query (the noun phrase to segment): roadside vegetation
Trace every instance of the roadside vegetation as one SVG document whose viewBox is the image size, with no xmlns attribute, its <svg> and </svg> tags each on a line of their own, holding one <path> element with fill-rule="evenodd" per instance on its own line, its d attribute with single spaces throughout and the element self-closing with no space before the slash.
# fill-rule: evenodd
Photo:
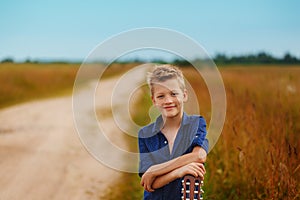
<svg viewBox="0 0 300 200">
<path fill-rule="evenodd" d="M 204 183 L 205 199 L 300 199 L 300 166 L 299 162 L 300 158 L 300 98 L 299 94 L 300 88 L 300 68 L 296 66 L 289 67 L 265 66 L 259 65 L 250 68 L 237 66 L 233 67 L 220 68 L 225 86 L 227 98 L 227 112 L 226 119 L 222 133 L 217 143 L 208 156 L 206 167 L 207 172 Z M 142 199 L 142 189 L 139 185 L 140 180 L 137 174 L 125 174 L 114 188 L 119 188 L 120 193 L 115 193 L 107 199 Z M 209 125 L 211 107 L 209 94 L 203 81 L 195 78 L 193 69 L 186 67 L 184 71 L 186 77 L 197 92 L 197 96 L 200 101 L 201 114 L 206 118 Z M 148 116 L 143 114 L 148 112 L 150 106 L 148 97 L 143 96 L 136 106 L 139 111 L 134 113 L 134 120 L 139 124 L 147 124 L 149 120 Z M 132 140 L 129 145 L 136 145 Z"/>
<path fill-rule="evenodd" d="M 76 77 L 77 72 L 80 68 L 80 64 L 56 63 L 21 63 L 5 62 L 0 64 L 0 109 L 9 106 L 28 101 L 39 99 L 72 94 L 73 85 Z M 110 65 L 104 73 L 102 77 L 106 78 L 117 75 L 136 65 L 134 64 L 121 64 L 115 63 Z"/>
<path fill-rule="evenodd" d="M 217 143 L 208 156 L 206 167 L 207 173 L 205 179 L 205 199 L 300 199 L 300 189 L 300 103 L 300 66 L 256 65 L 249 67 L 241 67 L 236 64 L 219 68 L 224 81 L 227 98 L 227 112 L 226 119 L 222 133 Z M 0 68 L 0 108 L 31 100 L 71 94 L 74 81 L 80 64 L 71 64 L 1 63 Z M 120 199 L 142 199 L 142 189 L 139 185 L 140 180 L 137 174 L 130 174 L 124 173 L 123 178 L 117 181 L 113 190 L 107 190 L 107 200 Z M 209 126 L 211 115 L 210 111 L 211 107 L 209 94 L 204 82 L 194 76 L 193 68 L 185 67 L 183 69 L 186 77 L 195 90 L 200 103 L 201 113 L 206 119 Z M 132 118 L 140 125 L 149 123 L 147 112 L 151 105 L 149 97 L 143 95 L 137 102 Z M 123 69 L 128 69 L 138 64 L 127 64 L 117 63 L 104 75 L 108 77 L 122 73 Z M 133 151 L 137 151 L 137 138 L 128 140 L 129 145 Z"/>
<path fill-rule="evenodd" d="M 206 165 L 207 173 L 205 181 L 205 199 L 300 199 L 300 151 L 300 98 L 299 94 L 300 88 L 300 67 L 279 67 L 275 66 L 259 67 L 243 68 L 239 67 L 223 68 L 220 69 L 224 81 L 227 97 L 227 114 L 222 134 L 213 150 L 209 153 Z M 205 99 L 203 92 L 197 93 L 199 99 Z M 204 111 L 205 118 L 209 119 L 209 111 Z M 203 101 L 203 107 L 207 109 L 206 101 Z M 196 85 L 195 81 L 190 84 Z M 205 88 L 198 90 L 205 91 Z"/>
<path fill-rule="evenodd" d="M 12 63 L 2 63 L 0 66 L 0 108 L 31 100 L 61 95 L 70 94 L 72 89 L 74 80 L 79 66 L 78 64 L 38 64 L 28 63 L 24 64 Z"/>
</svg>

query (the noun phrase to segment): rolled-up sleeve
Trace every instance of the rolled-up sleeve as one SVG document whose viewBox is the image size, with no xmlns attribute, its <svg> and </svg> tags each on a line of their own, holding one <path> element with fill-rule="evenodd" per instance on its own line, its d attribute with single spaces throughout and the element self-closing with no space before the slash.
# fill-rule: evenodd
<svg viewBox="0 0 300 200">
<path fill-rule="evenodd" d="M 199 118 L 199 122 L 196 134 L 195 135 L 192 142 L 192 148 L 196 147 L 194 146 L 199 146 L 203 148 L 206 152 L 207 153 L 208 153 L 209 145 L 209 143 L 206 137 L 207 133 L 206 127 L 206 123 L 204 118 L 200 116 Z"/>
</svg>

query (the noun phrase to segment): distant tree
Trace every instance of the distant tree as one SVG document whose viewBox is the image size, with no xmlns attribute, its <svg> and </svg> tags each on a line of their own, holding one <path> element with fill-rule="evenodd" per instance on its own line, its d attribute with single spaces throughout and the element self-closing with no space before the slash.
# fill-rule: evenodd
<svg viewBox="0 0 300 200">
<path fill-rule="evenodd" d="M 162 64 L 167 64 L 168 62 L 162 59 L 153 59 L 149 62 L 153 63 Z"/>
<path fill-rule="evenodd" d="M 229 60 L 225 54 L 222 54 L 218 53 L 215 57 L 215 59 L 214 57 L 215 62 L 220 63 L 228 63 Z"/>
<path fill-rule="evenodd" d="M 297 60 L 299 63 L 299 61 L 296 57 L 292 56 L 288 51 L 284 56 L 282 60 L 283 62 L 288 63 L 297 63 Z"/>
<path fill-rule="evenodd" d="M 186 66 L 190 64 L 189 61 L 182 59 L 174 59 L 172 62 L 172 64 L 180 66 Z"/>
<path fill-rule="evenodd" d="M 15 61 L 11 58 L 6 58 L 2 60 L 1 63 L 13 63 Z"/>
<path fill-rule="evenodd" d="M 25 61 L 25 63 L 30 63 L 33 62 L 29 59 L 31 58 L 27 58 Z"/>
<path fill-rule="evenodd" d="M 257 54 L 257 62 L 260 63 L 273 63 L 276 59 L 270 55 L 264 52 L 261 52 Z"/>
<path fill-rule="evenodd" d="M 295 64 L 300 63 L 300 60 L 296 57 L 291 55 L 290 53 L 286 53 L 283 58 L 277 58 L 267 53 L 264 52 L 260 52 L 256 54 L 241 55 L 237 56 L 228 57 L 224 54 L 218 54 L 214 57 L 214 61 L 217 63 L 224 64 L 270 64 L 280 64 L 278 63 L 285 64 Z"/>
</svg>

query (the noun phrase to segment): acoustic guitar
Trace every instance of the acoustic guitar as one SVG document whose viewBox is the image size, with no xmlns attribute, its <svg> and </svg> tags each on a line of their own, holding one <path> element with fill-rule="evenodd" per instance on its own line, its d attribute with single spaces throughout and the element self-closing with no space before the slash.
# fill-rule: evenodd
<svg viewBox="0 0 300 200">
<path fill-rule="evenodd" d="M 182 181 L 182 192 L 181 190 L 182 196 L 182 200 L 203 200 L 203 194 L 204 192 L 202 188 L 203 184 L 203 180 L 199 177 L 195 177 L 191 175 L 185 175 Z"/>
</svg>

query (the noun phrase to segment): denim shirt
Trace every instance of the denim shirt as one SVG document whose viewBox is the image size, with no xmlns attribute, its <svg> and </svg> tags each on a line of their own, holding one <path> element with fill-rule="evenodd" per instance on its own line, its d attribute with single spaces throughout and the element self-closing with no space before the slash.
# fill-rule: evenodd
<svg viewBox="0 0 300 200">
<path fill-rule="evenodd" d="M 156 122 L 142 128 L 139 132 L 139 150 L 140 154 L 139 169 L 139 176 L 141 177 L 147 170 L 150 166 L 166 162 L 173 159 L 188 153 L 191 153 L 195 146 L 199 146 L 203 148 L 208 153 L 208 141 L 206 138 L 206 124 L 205 119 L 201 116 L 189 116 L 185 113 L 183 113 L 182 121 L 174 142 L 173 148 L 170 154 L 168 142 L 166 138 L 160 130 L 163 122 L 161 115 L 157 118 Z M 151 192 L 144 191 L 144 200 L 177 200 L 181 200 L 181 179 L 176 179 L 168 184 L 150 193 Z"/>
</svg>

